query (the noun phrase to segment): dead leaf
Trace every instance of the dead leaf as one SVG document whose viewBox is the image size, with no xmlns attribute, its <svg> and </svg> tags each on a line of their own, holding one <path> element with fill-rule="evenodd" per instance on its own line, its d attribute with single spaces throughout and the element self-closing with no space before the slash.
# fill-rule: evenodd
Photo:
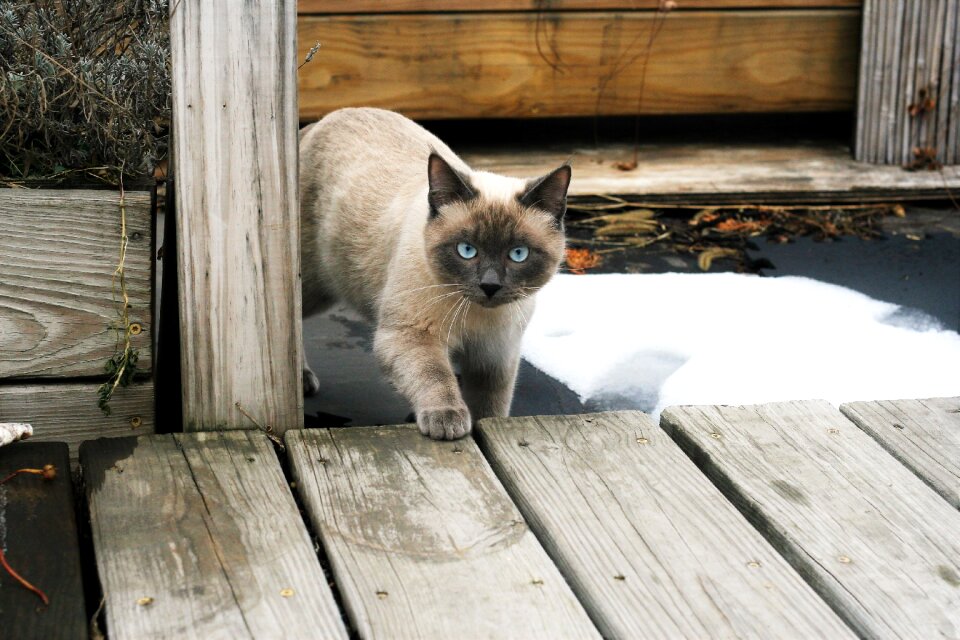
<svg viewBox="0 0 960 640">
<path fill-rule="evenodd" d="M 710 248 L 700 253 L 698 257 L 698 266 L 703 271 L 709 271 L 713 261 L 720 258 L 729 257 L 735 257 L 739 256 L 739 252 L 737 250 L 728 248 Z"/>
<path fill-rule="evenodd" d="M 602 258 L 596 253 L 588 249 L 582 248 L 566 248 L 566 263 L 571 273 L 579 275 L 583 275 L 586 269 L 593 268 L 601 264 Z"/>
</svg>

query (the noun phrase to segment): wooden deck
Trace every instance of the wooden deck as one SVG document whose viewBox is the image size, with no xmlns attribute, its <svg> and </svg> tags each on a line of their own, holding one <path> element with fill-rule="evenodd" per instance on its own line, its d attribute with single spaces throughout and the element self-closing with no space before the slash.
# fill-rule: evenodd
<svg viewBox="0 0 960 640">
<path fill-rule="evenodd" d="M 679 407 L 665 410 L 659 426 L 639 411 L 482 421 L 473 438 L 452 442 L 427 441 L 411 425 L 288 431 L 282 452 L 258 431 L 159 435 L 89 441 L 81 447 L 82 471 L 108 638 L 228 637 L 501 638 L 728 638 L 954 638 L 960 636 L 960 398 L 851 403 L 839 409 L 817 400 L 752 406 Z M 60 576 L 43 570 L 11 536 L 22 511 L 24 483 L 3 485 L 2 525 L 10 561 L 52 594 L 49 609 L 27 602 L 32 632 L 51 619 L 63 592 Z M 22 456 L 46 454 L 18 444 L 0 450 L 0 470 L 38 462 Z M 0 576 L 0 612 L 27 597 L 5 576 Z"/>
</svg>

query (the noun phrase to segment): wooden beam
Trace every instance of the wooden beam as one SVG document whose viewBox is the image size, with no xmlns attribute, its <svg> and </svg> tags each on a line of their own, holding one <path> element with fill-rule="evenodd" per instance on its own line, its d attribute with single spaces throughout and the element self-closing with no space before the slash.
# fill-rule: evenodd
<svg viewBox="0 0 960 640">
<path fill-rule="evenodd" d="M 589 10 L 593 11 L 608 10 L 632 10 L 655 11 L 661 6 L 661 0 L 548 0 L 474 0 L 466 4 L 461 0 L 298 0 L 298 10 L 299 14 L 356 14 L 360 13 L 447 12 L 537 11 L 546 16 L 555 11 Z M 862 6 L 863 0 L 681 0 L 675 10 L 680 11 L 691 9 L 777 9 L 792 8 L 803 9 L 837 7 L 856 8 Z"/>
<path fill-rule="evenodd" d="M 530 13 L 365 15 L 300 18 L 298 29 L 300 60 L 317 40 L 323 45 L 317 56 L 300 70 L 300 118 L 313 120 L 339 107 L 364 105 L 393 109 L 415 118 L 516 117 L 844 110 L 854 105 L 858 53 L 859 11 L 851 9 L 800 11 L 690 11 L 662 16 L 639 12 L 553 12 L 545 21 Z M 647 56 L 646 47 L 654 28 L 659 29 Z"/>
<path fill-rule="evenodd" d="M 798 637 L 853 638 L 853 634 L 810 588 L 647 415 L 636 411 L 581 415 L 482 420 L 476 434 L 495 471 L 605 637 L 615 638 Z"/>
<path fill-rule="evenodd" d="M 565 143 L 560 136 L 550 145 L 468 147 L 456 150 L 472 168 L 525 178 L 539 176 L 566 161 L 574 167 L 570 195 L 581 196 L 616 194 L 647 202 L 674 202 L 711 204 L 753 202 L 823 202 L 946 199 L 949 191 L 960 191 L 960 167 L 946 167 L 940 172 L 907 172 L 898 167 L 866 166 L 853 160 L 847 146 L 833 143 L 705 144 L 640 144 L 638 152 L 639 165 L 632 171 L 622 171 L 615 164 L 630 161 L 635 153 L 633 144 L 601 144 Z"/>
<path fill-rule="evenodd" d="M 62 443 L 20 442 L 0 448 L 0 478 L 5 478 L 19 468 L 41 468 L 48 463 L 57 466 L 57 476 L 49 480 L 33 475 L 21 474 L 0 487 L 0 539 L 6 559 L 17 572 L 47 595 L 50 604 L 44 607 L 37 595 L 23 588 L 4 571 L 0 570 L 0 618 L 3 622 L 3 636 L 10 638 L 87 638 L 87 623 L 75 511 L 67 446 Z"/>
<path fill-rule="evenodd" d="M 923 639 L 954 634 L 960 626 L 960 607 L 956 606 L 960 576 L 960 513 L 834 408 L 822 400 L 741 407 L 671 407 L 662 412 L 661 425 L 835 610 L 862 637 Z"/>
<path fill-rule="evenodd" d="M 596 630 L 555 566 L 543 551 L 471 439 L 442 443 L 424 438 L 414 426 L 288 431 L 286 441 L 296 484 L 310 518 L 326 549 L 344 603 L 359 637 L 484 638 L 599 638 Z"/>
<path fill-rule="evenodd" d="M 184 430 L 251 428 L 254 421 L 279 431 L 302 425 L 302 393 L 300 361 L 301 321 L 300 301 L 296 61 L 294 52 L 296 16 L 294 0 L 238 5 L 228 0 L 183 0 L 171 4 L 171 30 L 174 142 L 184 420 Z"/>
<path fill-rule="evenodd" d="M 921 400 L 903 400 L 860 402 L 841 405 L 841 412 L 877 441 L 882 446 L 955 507 L 960 508 L 960 398 L 936 398 Z"/>
<path fill-rule="evenodd" d="M 347 634 L 311 542 L 269 440 L 258 432 L 224 432 L 105 439 L 84 443 L 81 456 L 97 565 L 104 595 L 107 624 L 111 638 L 249 638 L 292 637 L 347 638 Z"/>
<path fill-rule="evenodd" d="M 0 379 L 25 378 L 104 377 L 104 365 L 116 353 L 119 287 L 113 275 L 118 266 L 121 240 L 121 218 L 120 193 L 107 190 L 58 190 L 0 189 L 0 372 Z M 152 270 L 150 193 L 126 192 L 124 205 L 128 241 L 124 264 L 125 284 L 129 301 L 129 320 L 140 327 L 139 333 L 131 338 L 132 346 L 139 351 L 138 369 L 149 372 L 152 364 Z"/>
<path fill-rule="evenodd" d="M 33 441 L 62 441 L 69 445 L 72 460 L 76 461 L 80 442 L 95 438 L 151 434 L 155 431 L 154 410 L 154 386 L 151 380 L 118 388 L 110 402 L 111 413 L 106 417 L 98 406 L 97 383 L 34 384 L 0 385 L 0 422 L 29 422 L 34 429 Z"/>
</svg>

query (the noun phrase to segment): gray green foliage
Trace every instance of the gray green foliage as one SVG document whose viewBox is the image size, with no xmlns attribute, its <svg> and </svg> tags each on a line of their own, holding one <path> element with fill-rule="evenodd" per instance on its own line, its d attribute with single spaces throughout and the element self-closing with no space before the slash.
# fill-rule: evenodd
<svg viewBox="0 0 960 640">
<path fill-rule="evenodd" d="M 0 176 L 9 179 L 60 177 L 83 172 L 109 179 L 122 171 L 126 176 L 146 175 L 166 152 L 170 110 L 168 0 L 0 0 Z"/>
</svg>

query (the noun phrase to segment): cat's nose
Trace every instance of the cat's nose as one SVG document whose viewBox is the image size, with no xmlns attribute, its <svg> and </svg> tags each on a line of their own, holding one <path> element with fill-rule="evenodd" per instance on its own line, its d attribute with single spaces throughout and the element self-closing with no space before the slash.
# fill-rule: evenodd
<svg viewBox="0 0 960 640">
<path fill-rule="evenodd" d="M 500 290 L 503 287 L 499 284 L 493 283 L 482 283 L 478 286 L 484 291 L 488 298 L 492 298 L 496 292 Z"/>
</svg>

